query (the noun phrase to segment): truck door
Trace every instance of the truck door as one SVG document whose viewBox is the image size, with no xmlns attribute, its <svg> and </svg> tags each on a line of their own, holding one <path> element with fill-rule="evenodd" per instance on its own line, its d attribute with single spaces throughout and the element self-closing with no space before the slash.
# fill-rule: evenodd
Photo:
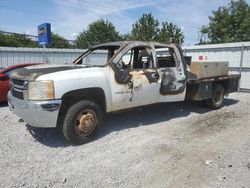
<svg viewBox="0 0 250 188">
<path fill-rule="evenodd" d="M 150 104 L 154 103 L 158 101 L 158 85 L 159 75 L 154 67 L 154 60 L 151 47 L 147 46 L 131 46 L 133 47 L 128 47 L 121 53 L 120 58 L 116 60 L 115 65 L 116 67 L 114 73 L 114 80 L 112 83 L 112 109 L 115 110 L 125 108 L 129 108 L 144 105 Z M 119 76 L 125 78 L 119 78 Z"/>
<path fill-rule="evenodd" d="M 156 50 L 157 68 L 160 78 L 158 84 L 159 82 L 159 102 L 184 101 L 185 96 L 186 82 L 186 78 L 184 70 L 184 67 L 177 48 L 167 47 L 169 48 L 165 48 L 157 49 Z"/>
</svg>

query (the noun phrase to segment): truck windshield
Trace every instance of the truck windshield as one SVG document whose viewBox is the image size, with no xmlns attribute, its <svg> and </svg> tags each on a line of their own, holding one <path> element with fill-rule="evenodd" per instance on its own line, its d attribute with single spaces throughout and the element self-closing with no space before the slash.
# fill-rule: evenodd
<svg viewBox="0 0 250 188">
<path fill-rule="evenodd" d="M 116 51 L 119 47 L 120 46 L 111 46 L 109 47 L 98 48 L 96 49 L 90 50 L 82 54 L 79 58 L 74 61 L 74 64 L 79 64 L 91 66 L 102 66 L 106 65 L 108 61 L 112 58 Z"/>
</svg>

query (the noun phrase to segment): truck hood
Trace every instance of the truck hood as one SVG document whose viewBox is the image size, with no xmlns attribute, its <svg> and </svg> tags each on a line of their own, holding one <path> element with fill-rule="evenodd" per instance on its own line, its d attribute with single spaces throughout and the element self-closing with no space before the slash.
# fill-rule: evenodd
<svg viewBox="0 0 250 188">
<path fill-rule="evenodd" d="M 56 72 L 65 71 L 75 69 L 82 69 L 90 66 L 85 65 L 56 65 L 42 64 L 44 65 L 39 65 L 31 66 L 19 69 L 18 69 L 11 74 L 11 78 L 18 79 L 26 80 L 30 80 L 32 81 L 39 77 L 40 76 Z"/>
</svg>

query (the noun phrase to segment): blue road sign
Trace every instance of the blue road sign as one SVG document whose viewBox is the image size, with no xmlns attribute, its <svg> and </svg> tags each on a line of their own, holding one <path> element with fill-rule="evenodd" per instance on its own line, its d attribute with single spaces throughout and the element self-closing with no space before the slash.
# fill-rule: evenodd
<svg viewBox="0 0 250 188">
<path fill-rule="evenodd" d="M 44 45 L 42 46 L 46 45 L 51 44 L 51 25 L 49 23 L 45 23 L 38 26 L 38 41 L 39 45 Z"/>
</svg>

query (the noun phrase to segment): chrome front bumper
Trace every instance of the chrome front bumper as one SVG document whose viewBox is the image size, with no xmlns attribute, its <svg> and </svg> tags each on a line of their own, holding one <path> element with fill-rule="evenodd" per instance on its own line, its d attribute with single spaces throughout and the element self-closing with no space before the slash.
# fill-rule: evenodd
<svg viewBox="0 0 250 188">
<path fill-rule="evenodd" d="M 12 111 L 21 118 L 27 123 L 32 126 L 35 127 L 56 127 L 59 111 L 61 104 L 61 100 L 41 101 L 29 101 L 21 100 L 15 97 L 9 93 L 8 96 L 8 101 L 10 110 Z"/>
</svg>

